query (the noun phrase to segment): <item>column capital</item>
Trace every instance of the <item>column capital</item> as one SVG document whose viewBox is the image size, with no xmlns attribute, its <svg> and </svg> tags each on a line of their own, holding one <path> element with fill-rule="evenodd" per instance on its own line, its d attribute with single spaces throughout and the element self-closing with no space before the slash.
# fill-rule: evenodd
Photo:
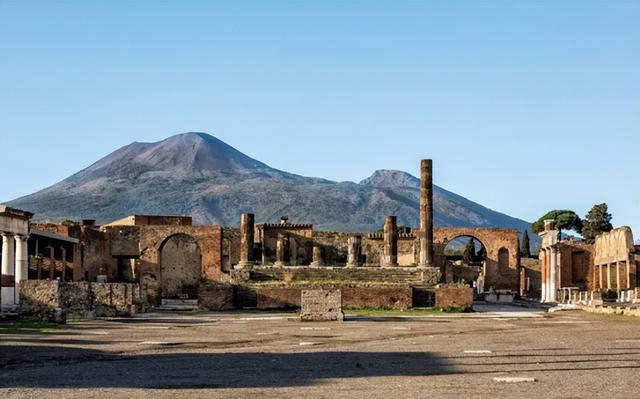
<svg viewBox="0 0 640 399">
<path fill-rule="evenodd" d="M 23 242 L 28 240 L 29 235 L 16 234 L 15 236 L 14 234 L 14 239 L 17 241 L 21 241 Z"/>
<path fill-rule="evenodd" d="M 10 232 L 4 231 L 0 231 L 0 236 L 4 237 L 2 238 L 7 238 L 7 239 L 13 236 L 14 236 L 14 234 Z"/>
</svg>

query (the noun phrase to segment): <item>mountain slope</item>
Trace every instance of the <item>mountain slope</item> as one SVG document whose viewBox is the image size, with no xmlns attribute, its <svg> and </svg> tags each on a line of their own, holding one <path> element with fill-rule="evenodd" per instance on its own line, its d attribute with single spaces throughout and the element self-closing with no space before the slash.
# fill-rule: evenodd
<svg viewBox="0 0 640 399">
<path fill-rule="evenodd" d="M 56 184 L 30 195 L 10 201 L 9 205 L 35 212 L 37 220 L 53 220 L 95 218 L 100 224 L 131 214 L 183 214 L 192 215 L 196 224 L 238 225 L 240 212 L 250 211 L 255 213 L 258 221 L 277 221 L 281 215 L 288 215 L 292 221 L 313 223 L 317 229 L 328 230 L 361 231 L 381 228 L 384 215 L 397 215 L 399 224 L 418 226 L 419 179 L 402 171 L 380 170 L 358 184 L 351 182 L 338 182 L 317 178 L 304 177 L 278 170 L 245 155 L 223 142 L 205 133 L 186 133 L 170 137 L 157 143 L 133 143 L 117 150 L 85 169 Z M 489 209 L 435 185 L 434 190 L 435 226 L 470 226 L 528 228 L 529 223 Z"/>
</svg>

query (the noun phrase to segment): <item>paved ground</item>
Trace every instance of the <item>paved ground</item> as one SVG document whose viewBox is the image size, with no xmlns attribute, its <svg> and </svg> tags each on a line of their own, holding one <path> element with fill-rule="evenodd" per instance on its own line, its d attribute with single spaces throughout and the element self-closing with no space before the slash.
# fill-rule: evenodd
<svg viewBox="0 0 640 399">
<path fill-rule="evenodd" d="M 627 398 L 640 397 L 640 319 L 597 315 L 574 311 L 549 314 L 509 307 L 485 307 L 478 310 L 496 312 L 423 317 L 357 318 L 341 323 L 302 323 L 286 319 L 291 316 L 262 313 L 207 313 L 188 315 L 147 314 L 140 318 L 125 320 L 101 320 L 72 323 L 53 333 L 0 335 L 0 397 L 31 398 L 198 398 L 205 397 L 228 398 L 413 398 L 440 397 L 461 399 L 469 397 L 578 398 L 601 396 Z M 535 382 L 514 383 L 496 382 L 495 377 L 515 377 L 536 378 Z"/>
</svg>

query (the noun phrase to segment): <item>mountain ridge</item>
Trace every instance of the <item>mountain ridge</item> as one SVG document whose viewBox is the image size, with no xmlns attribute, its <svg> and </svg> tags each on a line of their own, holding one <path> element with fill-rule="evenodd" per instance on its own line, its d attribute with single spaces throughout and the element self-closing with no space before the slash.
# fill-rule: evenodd
<svg viewBox="0 0 640 399">
<path fill-rule="evenodd" d="M 132 214 L 191 214 L 196 224 L 237 225 L 240 212 L 254 212 L 258 221 L 276 222 L 281 215 L 288 215 L 292 221 L 312 223 L 320 230 L 357 231 L 377 230 L 382 224 L 384 215 L 396 214 L 399 224 L 414 226 L 418 225 L 419 179 L 407 172 L 381 169 L 359 182 L 338 182 L 316 177 L 306 177 L 273 168 L 248 156 L 213 136 L 200 132 L 190 132 L 172 136 L 154 143 L 133 142 L 116 150 L 76 173 L 51 186 L 8 202 L 7 204 L 36 212 L 35 220 L 53 220 L 95 218 L 101 224 Z M 434 185 L 434 221 L 436 226 L 509 227 L 522 231 L 530 226 L 528 222 L 492 210 L 456 194 Z"/>
</svg>

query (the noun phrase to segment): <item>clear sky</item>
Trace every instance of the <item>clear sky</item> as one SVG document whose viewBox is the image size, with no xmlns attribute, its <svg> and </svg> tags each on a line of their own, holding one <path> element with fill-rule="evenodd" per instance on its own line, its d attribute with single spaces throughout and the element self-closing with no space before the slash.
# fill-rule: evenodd
<svg viewBox="0 0 640 399">
<path fill-rule="evenodd" d="M 243 152 L 274 167 L 303 175 L 358 181 L 380 168 L 404 170 L 419 175 L 419 158 L 434 158 L 435 183 L 491 208 L 530 221 L 551 209 L 569 208 L 582 215 L 595 203 L 608 202 L 616 225 L 629 224 L 640 238 L 640 1 L 339 1 L 228 1 L 134 1 L 0 1 L 0 143 L 3 163 L 0 201 L 10 200 L 53 184 L 132 141 L 156 141 L 186 131 L 207 131 Z"/>
</svg>

